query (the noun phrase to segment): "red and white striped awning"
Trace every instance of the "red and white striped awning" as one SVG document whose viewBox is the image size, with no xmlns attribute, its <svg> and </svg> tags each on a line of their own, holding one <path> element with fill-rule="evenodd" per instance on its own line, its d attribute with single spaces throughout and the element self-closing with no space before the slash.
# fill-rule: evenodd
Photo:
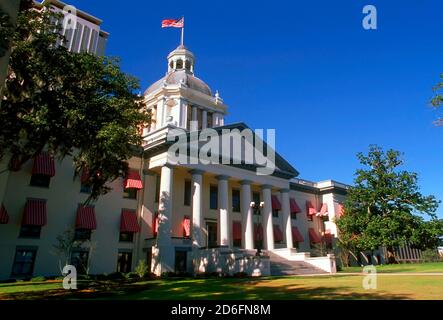
<svg viewBox="0 0 443 320">
<path fill-rule="evenodd" d="M 241 222 L 237 221 L 233 221 L 233 240 L 241 240 L 242 238 L 242 229 Z"/>
<path fill-rule="evenodd" d="M 338 203 L 338 210 L 336 216 L 339 218 L 344 215 L 344 205 L 342 203 Z"/>
<path fill-rule="evenodd" d="M 293 241 L 300 242 L 304 242 L 304 239 L 300 232 L 296 226 L 294 226 L 293 225 L 292 230 Z"/>
<path fill-rule="evenodd" d="M 320 212 L 319 211 L 316 215 L 321 217 L 326 216 L 328 216 L 328 207 L 327 203 L 323 203 L 321 207 Z"/>
<path fill-rule="evenodd" d="M 254 240 L 263 240 L 263 229 L 262 224 L 260 224 L 254 223 Z"/>
<path fill-rule="evenodd" d="M 272 210 L 281 210 L 281 204 L 278 198 L 276 197 L 278 196 L 273 195 L 271 196 Z"/>
<path fill-rule="evenodd" d="M 309 236 L 311 244 L 312 243 L 321 243 L 321 239 L 319 234 L 313 229 L 315 228 L 309 228 L 308 233 L 309 231 Z"/>
<path fill-rule="evenodd" d="M 1 205 L 0 210 L 0 224 L 7 224 L 9 220 L 9 216 L 5 207 L 2 203 Z"/>
<path fill-rule="evenodd" d="M 45 152 L 42 152 L 34 158 L 34 162 L 33 167 L 32 174 L 37 174 L 50 176 L 51 177 L 55 176 L 55 164 L 54 159 L 49 153 Z"/>
<path fill-rule="evenodd" d="M 191 220 L 189 216 L 184 216 L 183 223 L 183 233 L 184 237 L 190 237 L 191 235 Z"/>
<path fill-rule="evenodd" d="M 309 216 L 316 215 L 317 211 L 315 207 L 314 206 L 311 201 L 307 200 L 306 203 L 306 207 L 307 215 Z"/>
<path fill-rule="evenodd" d="M 137 220 L 137 216 L 135 211 L 134 210 L 130 210 L 124 209 L 121 213 L 121 217 L 120 232 L 129 232 L 136 233 L 140 231 L 140 226 Z"/>
<path fill-rule="evenodd" d="M 290 212 L 293 213 L 300 213 L 301 211 L 301 210 L 296 201 L 294 198 L 290 198 Z"/>
<path fill-rule="evenodd" d="M 22 225 L 45 226 L 47 222 L 46 200 L 42 199 L 28 199 L 26 204 L 22 221 Z"/>
<path fill-rule="evenodd" d="M 139 189 L 143 189 L 143 187 L 140 175 L 138 171 L 133 170 L 129 170 L 124 182 L 124 188 L 127 189 L 131 188 L 141 190 Z"/>
<path fill-rule="evenodd" d="M 279 226 L 274 224 L 273 227 L 274 241 L 278 242 L 283 241 L 283 234 Z"/>
<path fill-rule="evenodd" d="M 95 230 L 97 225 L 96 223 L 95 210 L 93 206 L 89 206 L 79 205 L 77 210 L 76 223 L 76 229 L 80 229 Z"/>
</svg>

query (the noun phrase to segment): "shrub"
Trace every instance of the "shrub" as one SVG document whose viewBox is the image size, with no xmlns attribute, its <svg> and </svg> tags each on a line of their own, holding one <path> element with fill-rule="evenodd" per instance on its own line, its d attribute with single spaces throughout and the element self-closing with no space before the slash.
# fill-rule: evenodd
<svg viewBox="0 0 443 320">
<path fill-rule="evenodd" d="M 234 274 L 234 278 L 247 278 L 248 276 L 248 274 L 244 272 L 238 272 Z"/>
<path fill-rule="evenodd" d="M 17 279 L 9 278 L 11 279 L 1 280 L 0 283 L 13 283 L 17 282 Z"/>
<path fill-rule="evenodd" d="M 149 272 L 148 267 L 145 261 L 140 259 L 134 271 L 137 275 L 141 278 L 145 277 L 148 272 Z"/>
<path fill-rule="evenodd" d="M 440 257 L 437 250 L 435 249 L 425 249 L 427 250 L 422 251 L 422 260 L 425 262 L 436 262 L 440 261 Z"/>
<path fill-rule="evenodd" d="M 41 282 L 46 281 L 46 278 L 43 276 L 39 276 L 31 278 L 31 282 Z"/>
<path fill-rule="evenodd" d="M 142 278 L 135 272 L 130 272 L 125 274 L 124 273 L 124 277 L 127 279 L 131 279 Z"/>
<path fill-rule="evenodd" d="M 125 279 L 125 276 L 120 272 L 115 272 L 113 273 L 112 273 L 106 276 L 106 279 L 109 280 L 121 280 Z"/>
</svg>

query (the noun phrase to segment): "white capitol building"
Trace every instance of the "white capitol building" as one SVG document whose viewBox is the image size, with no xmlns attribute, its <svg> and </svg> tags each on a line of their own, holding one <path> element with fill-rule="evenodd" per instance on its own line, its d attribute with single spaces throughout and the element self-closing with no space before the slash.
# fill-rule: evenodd
<svg viewBox="0 0 443 320">
<path fill-rule="evenodd" d="M 132 271 L 140 260 L 146 261 L 152 271 L 158 275 L 167 272 L 186 272 L 190 273 L 221 272 L 229 273 L 244 272 L 251 275 L 261 275 L 303 272 L 336 272 L 336 260 L 333 254 L 337 231 L 334 221 L 339 217 L 348 186 L 331 180 L 314 183 L 298 178 L 299 172 L 276 151 L 274 172 L 270 175 L 257 175 L 255 164 L 178 164 L 171 160 L 168 150 L 171 144 L 167 139 L 168 132 L 177 128 L 191 132 L 211 128 L 218 132 L 224 129 L 248 129 L 245 123 L 226 124 L 224 119 L 228 108 L 218 93 L 214 93 L 207 84 L 196 76 L 196 60 L 194 54 L 181 44 L 167 56 L 167 74 L 149 87 L 144 94 L 147 107 L 152 113 L 152 122 L 143 129 L 144 146 L 128 160 L 130 171 L 128 175 L 111 183 L 112 191 L 101 197 L 91 206 L 82 206 L 90 191 L 82 184 L 82 177 L 74 177 L 74 168 L 70 157 L 58 162 L 45 153 L 25 164 L 21 170 L 9 173 L 0 183 L 0 191 L 4 190 L 0 216 L 0 278 L 59 275 L 59 257 L 53 254 L 53 247 L 59 235 L 71 227 L 78 239 L 90 239 L 92 249 L 87 246 L 72 251 L 71 263 L 93 274 Z M 94 22 L 100 34 L 98 19 L 83 12 L 79 22 L 80 28 Z"/>
</svg>

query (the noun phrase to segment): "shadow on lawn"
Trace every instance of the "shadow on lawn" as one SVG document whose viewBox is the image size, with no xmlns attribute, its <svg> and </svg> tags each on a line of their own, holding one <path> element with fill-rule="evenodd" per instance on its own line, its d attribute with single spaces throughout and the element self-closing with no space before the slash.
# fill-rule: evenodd
<svg viewBox="0 0 443 320">
<path fill-rule="evenodd" d="M 157 300 L 184 300 L 193 299 L 216 300 L 251 299 L 285 300 L 302 299 L 409 299 L 407 295 L 371 292 L 363 293 L 354 293 L 354 288 L 343 286 L 305 286 L 301 284 L 277 284 L 268 282 L 269 278 L 259 279 L 212 279 L 185 279 L 181 280 L 173 279 L 124 284 L 105 282 L 79 283 L 78 290 L 72 291 L 58 289 L 4 294 L 0 295 L 0 299 L 25 300 L 81 299 L 92 299 Z"/>
</svg>

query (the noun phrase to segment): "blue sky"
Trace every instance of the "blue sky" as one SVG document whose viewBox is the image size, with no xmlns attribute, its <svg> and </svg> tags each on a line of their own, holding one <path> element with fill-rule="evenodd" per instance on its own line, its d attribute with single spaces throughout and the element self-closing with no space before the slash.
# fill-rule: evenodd
<svg viewBox="0 0 443 320">
<path fill-rule="evenodd" d="M 354 171 L 358 166 L 355 153 L 368 150 L 369 143 L 404 151 L 406 163 L 404 167 L 418 173 L 422 191 L 443 200 L 443 127 L 436 127 L 431 123 L 439 116 L 429 105 L 433 87 L 443 72 L 443 43 L 441 39 L 443 3 L 439 0 L 419 1 L 415 0 L 365 1 L 356 0 L 318 1 L 274 1 L 270 2 L 244 1 L 147 1 L 135 0 L 130 2 L 108 1 L 72 0 L 71 4 L 102 19 L 104 30 L 110 32 L 107 54 L 121 57 L 123 70 L 141 79 L 142 91 L 167 71 L 166 55 L 179 44 L 179 29 L 161 29 L 161 19 L 185 16 L 185 44 L 196 56 L 196 75 L 209 84 L 214 92 L 217 88 L 230 110 L 226 122 L 245 121 L 251 128 L 276 128 L 277 150 L 301 173 L 299 177 L 315 181 L 331 179 L 352 184 Z M 376 5 L 378 15 L 378 29 L 367 31 L 362 28 L 362 7 L 367 4 Z M 443 218 L 443 205 L 438 214 Z"/>
</svg>

